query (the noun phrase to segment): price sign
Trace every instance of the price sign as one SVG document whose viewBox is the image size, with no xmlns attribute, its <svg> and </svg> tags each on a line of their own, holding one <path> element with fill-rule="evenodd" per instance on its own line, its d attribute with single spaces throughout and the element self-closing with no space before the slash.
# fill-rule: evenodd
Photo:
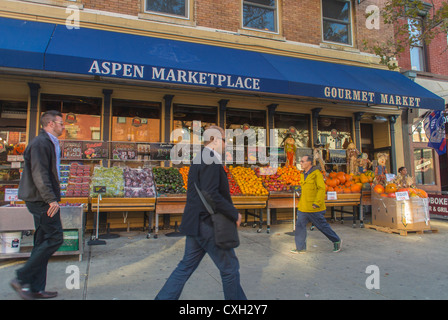
<svg viewBox="0 0 448 320">
<path fill-rule="evenodd" d="M 337 200 L 337 192 L 333 191 L 329 191 L 328 193 L 327 191 L 327 200 Z"/>
<path fill-rule="evenodd" d="M 101 194 L 102 194 L 106 193 L 106 186 L 93 186 L 93 189 L 94 193 Z"/>
<path fill-rule="evenodd" d="M 399 201 L 405 200 L 409 200 L 409 193 L 406 191 L 402 192 L 398 192 L 394 193 L 396 194 L 396 200 Z"/>
<path fill-rule="evenodd" d="M 70 141 L 61 141 L 62 159 L 73 160 L 81 160 L 82 158 L 82 142 Z"/>
<path fill-rule="evenodd" d="M 11 201 L 18 201 L 18 189 L 16 188 L 14 189 L 5 189 L 5 196 L 4 201 L 10 202 Z"/>
</svg>

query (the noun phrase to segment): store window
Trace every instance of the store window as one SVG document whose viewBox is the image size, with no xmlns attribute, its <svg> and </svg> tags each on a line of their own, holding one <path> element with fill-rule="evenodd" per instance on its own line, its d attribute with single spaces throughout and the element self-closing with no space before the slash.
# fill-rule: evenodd
<svg viewBox="0 0 448 320">
<path fill-rule="evenodd" d="M 414 171 L 415 183 L 418 185 L 436 185 L 435 176 L 434 158 L 433 149 L 429 148 L 414 148 Z"/>
<path fill-rule="evenodd" d="M 327 164 L 327 170 L 337 171 L 341 171 L 345 170 L 346 160 L 346 149 L 352 138 L 352 118 L 344 118 L 324 116 L 319 116 L 318 123 L 318 141 L 323 145 L 322 150 L 322 154 L 324 159 Z"/>
<path fill-rule="evenodd" d="M 277 19 L 277 0 L 243 0 L 243 26 L 246 28 L 255 29 L 263 31 L 274 32 L 278 32 Z"/>
<path fill-rule="evenodd" d="M 340 118 L 336 117 L 320 116 L 318 122 L 318 138 L 321 144 L 328 145 L 329 149 L 345 149 L 352 138 L 352 133 L 351 118 Z"/>
<path fill-rule="evenodd" d="M 413 125 L 412 126 L 412 138 L 413 142 L 429 142 L 429 141 L 426 135 L 423 124 L 423 121 L 419 121 Z"/>
<path fill-rule="evenodd" d="M 257 144 L 263 140 L 267 143 L 266 138 L 266 111 L 251 110 L 231 109 L 227 109 L 226 114 L 226 129 L 241 129 L 244 131 L 248 129 L 252 129 L 255 135 L 255 140 Z M 232 142 L 236 145 L 236 138 L 235 141 L 226 141 L 227 145 Z M 246 145 L 249 139 L 245 139 L 245 143 Z"/>
<path fill-rule="evenodd" d="M 0 203 L 4 196 L 4 191 L 5 187 L 16 187 L 20 178 L 20 172 L 23 165 L 23 155 L 26 145 L 26 128 L 27 102 L 6 101 L 0 100 Z"/>
<path fill-rule="evenodd" d="M 44 94 L 41 94 L 41 111 L 42 113 L 49 110 L 58 110 L 63 114 L 63 118 L 65 129 L 63 133 L 59 138 L 61 140 L 73 140 L 84 141 L 101 140 L 101 119 L 102 99 L 98 98 Z"/>
<path fill-rule="evenodd" d="M 323 24 L 323 37 L 324 41 L 339 43 L 348 45 L 352 45 L 352 42 L 351 2 L 342 0 L 322 0 Z"/>
<path fill-rule="evenodd" d="M 112 99 L 112 141 L 148 142 L 160 142 L 161 120 L 161 107 L 160 103 L 152 102 Z"/>
<path fill-rule="evenodd" d="M 282 113 L 276 112 L 274 116 L 274 121 L 275 131 L 278 136 L 278 146 L 281 146 L 284 139 L 290 134 L 294 138 L 297 148 L 311 148 L 310 135 L 309 137 L 310 129 L 310 115 L 305 115 Z"/>
<path fill-rule="evenodd" d="M 175 136 L 173 142 L 177 143 L 184 140 L 189 141 L 192 143 L 197 142 L 203 143 L 202 135 L 204 130 L 208 126 L 217 124 L 217 107 L 205 106 L 197 106 L 191 105 L 175 104 L 173 107 L 173 130 L 180 129 L 182 133 L 182 140 Z M 200 131 L 200 137 L 194 137 L 192 133 Z M 200 128 L 194 128 L 194 124 L 200 125 Z"/>
<path fill-rule="evenodd" d="M 145 9 L 147 12 L 178 16 L 188 18 L 189 14 L 189 0 L 172 0 L 168 1 L 164 0 L 145 0 Z"/>
</svg>

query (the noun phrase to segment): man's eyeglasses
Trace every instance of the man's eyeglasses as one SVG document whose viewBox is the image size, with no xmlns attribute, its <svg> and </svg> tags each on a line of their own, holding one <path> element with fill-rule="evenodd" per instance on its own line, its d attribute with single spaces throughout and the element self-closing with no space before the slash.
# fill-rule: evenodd
<svg viewBox="0 0 448 320">
<path fill-rule="evenodd" d="M 64 122 L 62 121 L 52 121 L 61 125 L 64 125 Z"/>
</svg>

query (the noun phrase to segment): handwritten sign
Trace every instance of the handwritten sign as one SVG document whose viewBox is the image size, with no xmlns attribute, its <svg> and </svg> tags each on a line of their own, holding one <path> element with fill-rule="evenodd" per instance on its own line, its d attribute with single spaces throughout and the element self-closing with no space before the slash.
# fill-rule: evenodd
<svg viewBox="0 0 448 320">
<path fill-rule="evenodd" d="M 337 192 L 333 191 L 328 191 L 327 194 L 327 200 L 337 200 Z"/>
<path fill-rule="evenodd" d="M 398 201 L 409 200 L 409 195 L 408 191 L 403 191 L 405 192 L 398 192 L 394 193 L 396 194 L 396 200 Z"/>
</svg>

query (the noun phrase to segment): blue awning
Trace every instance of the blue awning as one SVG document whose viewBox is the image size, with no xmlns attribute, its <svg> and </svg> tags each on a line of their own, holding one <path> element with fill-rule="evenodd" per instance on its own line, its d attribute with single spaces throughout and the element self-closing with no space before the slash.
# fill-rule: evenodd
<svg viewBox="0 0 448 320">
<path fill-rule="evenodd" d="M 0 40 L 0 66 L 26 67 L 51 71 L 130 79 L 266 93 L 272 93 L 298 97 L 326 99 L 334 101 L 344 101 L 366 105 L 386 105 L 441 110 L 445 108 L 444 100 L 406 77 L 397 72 L 296 58 L 250 51 L 151 37 L 85 28 L 69 29 L 62 25 L 39 23 L 33 22 L 33 33 L 24 32 L 23 21 L 4 18 L 0 18 L 0 31 L 6 26 L 7 40 Z M 28 52 L 33 53 L 33 67 L 25 62 Z"/>
<path fill-rule="evenodd" d="M 32 69 L 37 69 L 42 70 L 44 62 L 44 54 L 56 25 L 14 19 L 0 18 L 0 66 L 6 67 Z"/>
</svg>

